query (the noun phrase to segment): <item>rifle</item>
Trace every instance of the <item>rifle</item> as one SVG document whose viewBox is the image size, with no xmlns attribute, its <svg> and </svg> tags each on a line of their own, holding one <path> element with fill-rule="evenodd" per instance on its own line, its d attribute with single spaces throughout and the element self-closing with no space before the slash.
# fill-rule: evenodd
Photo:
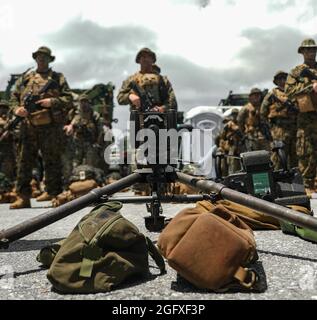
<svg viewBox="0 0 317 320">
<path fill-rule="evenodd" d="M 272 103 L 276 102 L 281 104 L 282 105 L 275 110 L 278 112 L 280 112 L 283 108 L 287 108 L 287 112 L 288 111 L 291 113 L 297 114 L 299 111 L 298 107 L 293 103 L 289 100 L 287 100 L 284 102 L 283 102 L 274 94 L 272 94 L 270 98 Z"/>
<path fill-rule="evenodd" d="M 139 96 L 141 103 L 141 112 L 148 112 L 155 106 L 154 99 L 150 92 L 148 92 L 142 88 L 134 81 L 133 80 L 130 84 L 131 89 Z"/>
<path fill-rule="evenodd" d="M 33 95 L 32 91 L 28 92 L 25 96 L 23 100 L 23 104 L 25 109 L 27 110 L 29 114 L 39 110 L 43 109 L 40 105 L 35 103 L 39 100 L 42 99 L 42 94 L 46 93 L 46 91 L 52 87 L 53 87 L 57 86 L 57 82 L 52 79 L 50 79 L 40 90 L 37 95 Z M 0 142 L 7 137 L 10 132 L 15 129 L 20 122 L 24 120 L 24 117 L 16 116 L 14 116 L 13 119 L 9 120 L 5 126 L 3 131 L 0 136 Z"/>
<path fill-rule="evenodd" d="M 306 77 L 310 79 L 308 80 L 317 80 L 317 75 L 312 72 L 309 68 L 306 68 L 302 70 L 299 76 L 302 77 Z"/>
<path fill-rule="evenodd" d="M 260 130 L 264 136 L 268 141 L 273 141 L 273 138 L 271 133 L 269 124 L 268 123 L 264 121 L 260 121 L 259 126 Z"/>
</svg>

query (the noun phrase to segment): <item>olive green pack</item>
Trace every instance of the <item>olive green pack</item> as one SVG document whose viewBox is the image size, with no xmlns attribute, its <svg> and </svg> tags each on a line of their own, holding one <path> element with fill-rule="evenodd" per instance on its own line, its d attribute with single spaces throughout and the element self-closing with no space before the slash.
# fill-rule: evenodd
<svg viewBox="0 0 317 320">
<path fill-rule="evenodd" d="M 317 232 L 303 227 L 297 226 L 291 223 L 284 221 L 280 221 L 281 228 L 283 232 L 284 233 L 293 235 L 298 236 L 303 239 L 306 240 L 316 243 L 317 243 Z"/>
<path fill-rule="evenodd" d="M 289 222 L 288 222 L 281 220 L 280 223 L 281 229 L 283 233 L 298 236 L 303 239 L 306 240 L 316 243 L 317 243 L 317 232 L 303 227 L 297 226 Z M 313 215 L 312 211 L 311 211 L 305 207 L 292 205 L 294 206 L 289 206 L 290 208 L 305 214 L 309 215 Z"/>
<path fill-rule="evenodd" d="M 119 211 L 123 205 L 119 202 L 114 201 L 101 204 L 94 208 L 88 215 L 84 216 L 65 240 L 61 243 L 55 244 L 55 248 L 49 247 L 42 249 L 37 260 L 47 265 L 51 262 L 47 277 L 57 291 L 65 293 L 88 293 L 105 292 L 109 291 L 133 276 L 146 277 L 149 273 L 148 253 L 150 254 L 160 269 L 162 275 L 165 271 L 165 264 L 162 257 L 153 243 L 138 230 L 136 226 L 122 216 Z M 53 253 L 56 252 L 55 258 Z"/>
</svg>

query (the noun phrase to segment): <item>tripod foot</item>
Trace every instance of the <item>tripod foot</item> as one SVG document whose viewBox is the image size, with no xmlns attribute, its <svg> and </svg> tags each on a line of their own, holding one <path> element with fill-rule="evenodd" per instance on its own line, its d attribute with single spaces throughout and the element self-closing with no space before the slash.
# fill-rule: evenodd
<svg viewBox="0 0 317 320">
<path fill-rule="evenodd" d="M 165 226 L 165 216 L 149 216 L 144 218 L 145 220 L 145 226 L 148 231 L 153 232 L 160 232 Z"/>
</svg>

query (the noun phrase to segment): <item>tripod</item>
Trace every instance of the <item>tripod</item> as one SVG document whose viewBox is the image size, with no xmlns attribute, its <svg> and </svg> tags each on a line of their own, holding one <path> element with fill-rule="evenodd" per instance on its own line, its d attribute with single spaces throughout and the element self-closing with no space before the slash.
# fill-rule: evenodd
<svg viewBox="0 0 317 320">
<path fill-rule="evenodd" d="M 164 172 L 171 170 L 166 176 L 175 178 L 175 180 L 198 189 L 207 193 L 210 196 L 199 196 L 194 196 L 183 198 L 180 195 L 179 199 L 190 199 L 196 201 L 204 199 L 212 200 L 221 198 L 229 200 L 278 219 L 286 221 L 312 230 L 317 231 L 317 219 L 313 217 L 282 206 L 229 188 L 222 184 L 209 180 L 202 180 L 192 176 L 179 172 L 174 169 L 170 169 L 168 166 L 164 168 Z M 40 215 L 8 229 L 0 232 L 0 248 L 7 248 L 10 243 L 40 229 L 84 208 L 89 205 L 100 201 L 103 197 L 111 195 L 138 182 L 142 182 L 147 179 L 154 178 L 157 173 L 143 170 L 140 172 L 137 171 L 126 177 L 118 181 L 104 187 L 94 189 L 85 195 L 61 206 L 50 210 Z M 154 229 L 162 227 L 164 219 L 156 213 L 161 213 L 158 204 L 172 199 L 163 197 L 157 194 L 152 194 L 151 199 L 145 199 L 141 197 L 136 201 L 150 200 L 155 203 L 152 213 L 147 222 L 150 227 Z M 179 197 L 172 196 L 173 201 Z"/>
</svg>

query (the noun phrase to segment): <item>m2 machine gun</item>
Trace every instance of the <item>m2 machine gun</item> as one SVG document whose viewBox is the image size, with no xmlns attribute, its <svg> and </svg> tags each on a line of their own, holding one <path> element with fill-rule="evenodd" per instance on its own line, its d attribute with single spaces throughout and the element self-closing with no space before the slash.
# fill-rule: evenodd
<svg viewBox="0 0 317 320">
<path fill-rule="evenodd" d="M 6 248 L 12 242 L 38 230 L 88 206 L 97 203 L 112 200 L 120 201 L 124 203 L 146 203 L 151 216 L 145 217 L 145 226 L 150 231 L 160 231 L 165 226 L 165 218 L 162 214 L 161 202 L 195 202 L 203 200 L 226 199 L 273 217 L 317 232 L 317 219 L 309 215 L 298 212 L 283 205 L 289 202 L 285 198 L 294 196 L 294 192 L 287 181 L 288 177 L 286 173 L 284 179 L 278 186 L 274 185 L 275 175 L 269 165 L 269 155 L 260 153 L 247 153 L 243 156 L 246 172 L 225 178 L 221 182 L 201 179 L 180 172 L 173 166 L 171 161 L 162 164 L 158 162 L 139 168 L 129 175 L 117 181 L 103 187 L 94 189 L 87 194 L 74 200 L 6 230 L 0 232 L 0 248 Z M 176 127 L 177 118 L 175 109 L 164 113 L 147 111 L 142 113 L 135 110 L 134 116 L 144 117 L 144 127 L 154 130 L 157 140 L 160 128 L 168 129 Z M 136 183 L 147 183 L 151 188 L 150 196 L 136 197 L 110 197 L 115 193 Z M 169 183 L 173 183 L 178 181 L 195 188 L 205 193 L 194 195 L 172 195 L 165 191 L 164 187 Z M 298 204 L 309 206 L 300 186 L 298 186 Z M 296 176 L 296 171 L 290 175 L 293 185 L 300 184 L 300 176 Z"/>
<path fill-rule="evenodd" d="M 232 189 L 226 185 L 209 180 L 204 180 L 179 172 L 168 166 L 161 171 L 161 176 L 172 178 L 173 181 L 179 181 L 206 193 L 201 195 L 193 195 L 189 198 L 184 195 L 176 196 L 160 196 L 154 193 L 150 196 L 146 197 L 141 197 L 136 201 L 131 197 L 126 197 L 126 199 L 120 199 L 117 197 L 109 198 L 109 196 L 135 183 L 147 181 L 147 177 L 154 177 L 151 174 L 137 170 L 129 176 L 125 177 L 118 181 L 103 187 L 94 189 L 87 194 L 70 202 L 17 225 L 6 230 L 0 231 L 0 248 L 7 248 L 10 243 L 38 230 L 86 207 L 97 202 L 115 199 L 126 203 L 130 202 L 145 202 L 158 200 L 162 202 L 194 202 L 204 200 L 212 200 L 214 195 L 221 198 L 229 200 L 278 219 L 284 221 L 306 228 L 315 232 L 317 231 L 317 219 L 311 216 L 280 205 L 274 202 L 270 202 L 258 197 L 240 192 Z M 153 226 L 162 228 L 164 220 L 162 216 L 146 217 L 151 218 L 150 222 L 158 222 L 158 224 Z M 267 191 L 267 181 L 268 177 L 261 182 L 261 187 L 256 187 L 255 192 Z M 261 181 L 262 177 L 255 177 Z M 149 231 L 159 231 L 158 229 Z"/>
</svg>

